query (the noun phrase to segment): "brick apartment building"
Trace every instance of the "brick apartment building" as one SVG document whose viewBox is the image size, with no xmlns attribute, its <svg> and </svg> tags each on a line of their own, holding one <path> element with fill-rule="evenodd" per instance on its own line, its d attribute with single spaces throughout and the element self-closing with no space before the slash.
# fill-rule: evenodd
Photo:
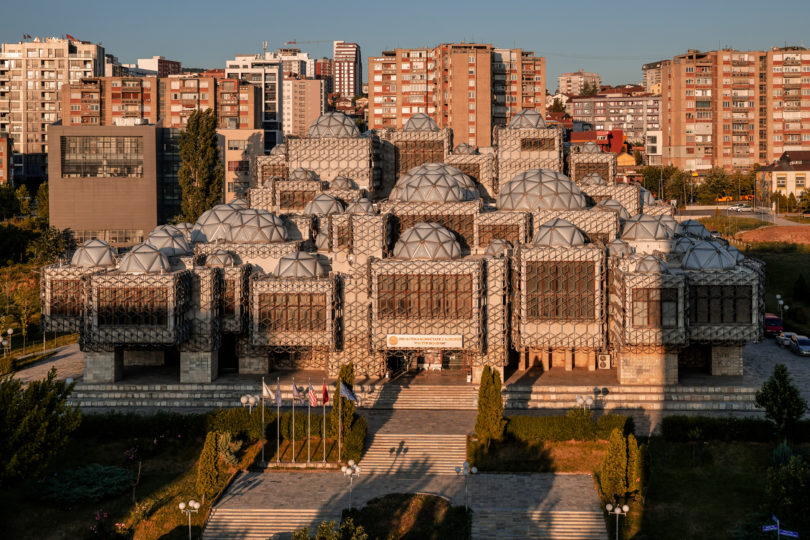
<svg viewBox="0 0 810 540">
<path fill-rule="evenodd" d="M 499 49 L 487 44 L 445 44 L 432 48 L 397 49 L 369 59 L 369 94 L 368 129 L 401 128 L 414 113 L 425 113 L 434 118 L 440 128 L 453 128 L 454 144 L 467 143 L 481 148 L 492 145 L 492 127 L 506 125 L 510 118 L 522 109 L 533 109 L 545 114 L 545 59 L 520 49 Z"/>
<path fill-rule="evenodd" d="M 639 142 L 643 141 L 649 131 L 659 131 L 661 120 L 661 97 L 647 94 L 637 95 L 628 95 L 616 92 L 606 92 L 590 97 L 579 96 L 570 98 L 573 120 L 592 123 L 595 130 L 608 130 L 621 129 L 628 141 Z"/>
<path fill-rule="evenodd" d="M 692 51 L 663 62 L 661 68 L 663 116 L 662 120 L 664 163 L 699 172 L 717 166 L 730 170 L 748 170 L 756 163 L 763 164 L 772 162 L 786 151 L 810 149 L 810 100 L 803 96 L 810 95 L 810 51 L 795 46 L 764 51 L 738 51 L 729 49 L 706 52 Z"/>
<path fill-rule="evenodd" d="M 362 93 L 362 59 L 360 47 L 357 43 L 353 43 L 341 41 L 333 41 L 333 64 L 334 92 L 343 96 L 352 97 Z"/>
<path fill-rule="evenodd" d="M 328 95 L 334 93 L 334 63 L 332 59 L 325 57 L 315 60 L 315 78 L 325 81 L 325 91 Z"/>
<path fill-rule="evenodd" d="M 0 185 L 5 184 L 13 183 L 12 149 L 13 145 L 12 141 L 6 133 L 0 133 Z"/>
<path fill-rule="evenodd" d="M 15 177 L 21 180 L 45 178 L 47 171 L 48 126 L 61 118 L 61 101 L 60 90 L 63 85 L 85 78 L 104 74 L 105 53 L 103 46 L 79 40 L 69 36 L 68 38 L 41 38 L 15 43 L 3 43 L 0 47 L 0 132 L 8 133 L 13 141 Z"/>
</svg>

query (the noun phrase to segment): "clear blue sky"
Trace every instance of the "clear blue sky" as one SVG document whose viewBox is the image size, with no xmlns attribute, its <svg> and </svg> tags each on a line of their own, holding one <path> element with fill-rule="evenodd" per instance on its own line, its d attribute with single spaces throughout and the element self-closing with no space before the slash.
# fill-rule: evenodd
<svg viewBox="0 0 810 540">
<path fill-rule="evenodd" d="M 542 1 L 469 0 L 465 2 L 402 0 L 312 2 L 308 0 L 261 1 L 163 0 L 44 0 L 15 2 L 0 9 L 0 42 L 16 42 L 25 34 L 60 37 L 67 33 L 84 40 L 101 43 L 124 63 L 159 53 L 188 67 L 224 67 L 225 60 L 237 54 L 259 52 L 264 39 L 273 51 L 286 41 L 326 40 L 330 43 L 300 44 L 300 48 L 317 56 L 331 56 L 331 39 L 359 42 L 364 58 L 364 70 L 367 77 L 365 58 L 395 47 L 433 46 L 443 42 L 473 41 L 530 50 L 547 58 L 547 87 L 553 92 L 558 74 L 579 69 L 601 73 L 604 83 L 639 82 L 643 63 L 671 57 L 690 48 L 710 50 L 726 46 L 742 49 L 765 49 L 786 44 L 810 45 L 810 0 L 715 0 L 662 2 L 656 1 Z"/>
</svg>

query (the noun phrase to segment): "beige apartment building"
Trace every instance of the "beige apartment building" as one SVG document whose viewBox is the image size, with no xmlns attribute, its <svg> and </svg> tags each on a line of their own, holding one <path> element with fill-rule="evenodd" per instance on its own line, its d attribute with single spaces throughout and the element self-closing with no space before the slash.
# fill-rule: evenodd
<svg viewBox="0 0 810 540">
<path fill-rule="evenodd" d="M 224 202 L 229 203 L 234 199 L 247 197 L 249 188 L 252 187 L 252 179 L 256 177 L 255 165 L 257 157 L 264 154 L 264 132 L 259 125 L 257 129 L 217 129 L 217 137 L 225 173 L 224 182 Z"/>
<path fill-rule="evenodd" d="M 342 41 L 333 41 L 333 62 L 334 92 L 345 97 L 351 97 L 361 94 L 362 90 L 362 59 L 360 47 L 357 43 L 346 42 Z"/>
<path fill-rule="evenodd" d="M 788 47 L 762 51 L 719 50 L 707 52 L 692 51 L 661 63 L 662 99 L 663 162 L 680 168 L 700 172 L 718 166 L 728 170 L 748 170 L 756 163 L 770 163 L 786 151 L 810 149 L 810 100 L 802 97 L 810 95 L 810 52 L 802 48 Z"/>
<path fill-rule="evenodd" d="M 520 49 L 498 49 L 488 44 L 462 44 L 443 44 L 434 48 L 397 49 L 369 59 L 369 98 L 368 121 L 369 129 L 402 128 L 411 116 L 418 113 L 425 113 L 434 118 L 439 128 L 451 128 L 454 133 L 454 144 L 465 143 L 477 147 L 492 146 L 492 127 L 506 125 L 510 118 L 522 109 L 531 109 L 545 114 L 545 59 Z"/>
<path fill-rule="evenodd" d="M 283 103 L 282 107 L 283 115 L 283 129 L 285 136 L 293 136 L 302 137 L 306 136 L 310 125 L 326 111 L 326 80 L 291 77 L 285 77 L 283 84 Z"/>
<path fill-rule="evenodd" d="M 14 143 L 14 152 L 21 155 L 15 165 L 17 178 L 43 179 L 47 172 L 47 126 L 60 119 L 61 89 L 63 85 L 87 77 L 103 75 L 105 54 L 103 46 L 73 39 L 37 37 L 30 41 L 14 43 L 3 43 L 0 47 L 0 132 L 9 133 Z"/>
<path fill-rule="evenodd" d="M 659 95 L 661 94 L 661 69 L 664 61 L 656 61 L 658 62 L 647 63 L 642 66 L 642 83 L 645 89 L 649 93 Z"/>
<path fill-rule="evenodd" d="M 558 92 L 573 95 L 581 95 L 586 86 L 594 87 L 598 89 L 601 85 L 601 77 L 596 73 L 588 73 L 580 69 L 576 72 L 564 73 L 558 76 Z"/>
<path fill-rule="evenodd" d="M 649 131 L 660 131 L 661 115 L 661 97 L 653 95 L 629 95 L 622 93 L 605 92 L 592 97 L 575 96 L 569 100 L 572 110 L 572 116 L 575 121 L 581 121 L 593 124 L 595 130 L 606 130 L 621 129 L 629 142 L 643 142 Z"/>
</svg>

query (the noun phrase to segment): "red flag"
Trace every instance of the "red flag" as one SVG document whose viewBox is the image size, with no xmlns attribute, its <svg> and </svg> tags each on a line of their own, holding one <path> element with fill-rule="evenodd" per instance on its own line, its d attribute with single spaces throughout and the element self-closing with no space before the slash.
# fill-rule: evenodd
<svg viewBox="0 0 810 540">
<path fill-rule="evenodd" d="M 323 394 L 323 398 L 322 396 L 324 406 L 329 400 L 329 396 L 327 388 L 324 381 L 323 386 L 323 391 L 322 389 Z"/>
</svg>

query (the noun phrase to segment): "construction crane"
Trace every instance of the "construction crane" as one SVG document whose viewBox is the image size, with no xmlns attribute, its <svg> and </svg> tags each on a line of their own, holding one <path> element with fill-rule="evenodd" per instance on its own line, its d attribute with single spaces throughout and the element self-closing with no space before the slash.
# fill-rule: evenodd
<svg viewBox="0 0 810 540">
<path fill-rule="evenodd" d="M 291 40 L 293 41 L 288 41 L 284 43 L 285 47 L 287 45 L 310 44 L 326 43 L 330 43 L 333 41 L 329 40 L 321 40 L 303 41 Z"/>
</svg>

